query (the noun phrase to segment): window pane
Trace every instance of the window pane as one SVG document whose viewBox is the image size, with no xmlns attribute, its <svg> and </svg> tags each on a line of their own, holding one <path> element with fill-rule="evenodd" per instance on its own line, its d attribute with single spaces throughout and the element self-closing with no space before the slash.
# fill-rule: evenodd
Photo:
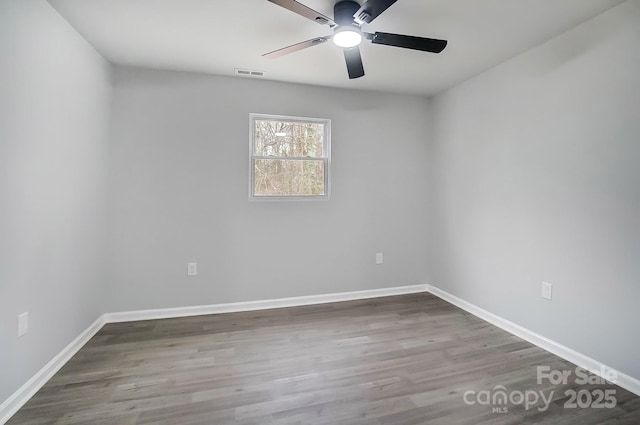
<svg viewBox="0 0 640 425">
<path fill-rule="evenodd" d="M 255 196 L 316 196 L 325 194 L 324 164 L 324 160 L 290 160 L 268 159 L 259 159 L 255 161 Z"/>
<path fill-rule="evenodd" d="M 324 124 L 318 123 L 293 122 L 270 120 L 261 120 L 257 119 L 255 122 L 255 132 L 254 155 L 259 156 L 292 157 L 303 157 L 320 158 L 324 156 Z"/>
</svg>

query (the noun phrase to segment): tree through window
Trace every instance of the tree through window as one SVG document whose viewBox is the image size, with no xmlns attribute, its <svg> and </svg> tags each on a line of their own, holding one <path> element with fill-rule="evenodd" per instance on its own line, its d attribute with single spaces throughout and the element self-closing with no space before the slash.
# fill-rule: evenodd
<svg viewBox="0 0 640 425">
<path fill-rule="evenodd" d="M 251 114 L 251 198 L 317 198 L 324 199 L 328 198 L 328 184 L 330 141 L 330 121 L 323 119 L 301 118 Z"/>
</svg>

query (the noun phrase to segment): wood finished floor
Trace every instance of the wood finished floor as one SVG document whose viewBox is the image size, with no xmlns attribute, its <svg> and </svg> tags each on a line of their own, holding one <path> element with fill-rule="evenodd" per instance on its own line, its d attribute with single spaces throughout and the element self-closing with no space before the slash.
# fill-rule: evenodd
<svg viewBox="0 0 640 425">
<path fill-rule="evenodd" d="M 24 424 L 180 424 L 352 425 L 433 424 L 640 424 L 640 398 L 613 384 L 578 386 L 572 381 L 564 385 L 536 384 L 536 365 L 545 365 L 553 369 L 574 370 L 573 365 L 465 312 L 427 293 L 359 301 L 260 311 L 106 325 L 9 421 L 9 425 Z M 508 413 L 492 413 L 492 406 L 464 404 L 465 391 L 491 390 L 500 384 L 510 390 L 555 392 L 548 411 L 508 404 Z M 610 409 L 565 409 L 565 389 L 616 389 L 617 407 Z"/>
</svg>

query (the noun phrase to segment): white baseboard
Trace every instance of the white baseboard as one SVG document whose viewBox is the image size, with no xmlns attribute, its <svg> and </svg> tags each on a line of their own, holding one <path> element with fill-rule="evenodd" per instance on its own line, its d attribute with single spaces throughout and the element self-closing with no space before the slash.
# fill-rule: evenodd
<svg viewBox="0 0 640 425">
<path fill-rule="evenodd" d="M 300 306 L 365 299 L 398 295 L 426 292 L 428 285 L 406 286 L 338 293 L 296 297 L 266 300 L 195 306 L 122 312 L 109 313 L 104 316 L 106 323 L 113 323 L 146 320 L 151 320 L 201 315 L 263 310 L 268 309 Z"/>
<path fill-rule="evenodd" d="M 474 305 L 457 297 L 430 285 L 406 286 L 349 292 L 266 300 L 174 308 L 108 313 L 100 317 L 10 397 L 0 405 L 0 424 L 4 424 L 67 362 L 100 330 L 105 323 L 111 323 L 169 318 L 235 312 L 250 311 L 338 302 L 417 293 L 428 292 L 472 314 L 579 366 L 589 370 L 599 375 L 602 370 L 613 370 L 599 362 Z M 616 384 L 640 396 L 640 380 L 619 372 Z"/>
<path fill-rule="evenodd" d="M 640 380 L 620 372 L 602 363 L 565 346 L 494 314 L 431 285 L 427 285 L 427 291 L 436 296 L 502 329 L 527 341 L 572 363 L 582 368 L 586 369 L 599 376 L 604 372 L 609 371 L 616 371 L 618 378 L 615 384 L 632 392 L 637 395 L 640 395 Z"/>
<path fill-rule="evenodd" d="M 0 404 L 0 424 L 4 424 L 47 382 L 97 333 L 101 329 L 105 322 L 103 317 L 101 316 L 76 338 L 61 351 L 39 371 L 20 388 L 6 400 Z"/>
</svg>

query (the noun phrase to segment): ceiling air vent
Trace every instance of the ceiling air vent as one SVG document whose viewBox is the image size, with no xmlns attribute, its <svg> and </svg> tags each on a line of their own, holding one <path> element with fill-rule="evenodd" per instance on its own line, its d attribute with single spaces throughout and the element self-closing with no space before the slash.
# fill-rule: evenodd
<svg viewBox="0 0 640 425">
<path fill-rule="evenodd" d="M 259 71 L 243 69 L 235 68 L 234 71 L 236 76 L 248 77 L 259 78 L 264 77 L 265 73 L 263 71 Z"/>
</svg>

